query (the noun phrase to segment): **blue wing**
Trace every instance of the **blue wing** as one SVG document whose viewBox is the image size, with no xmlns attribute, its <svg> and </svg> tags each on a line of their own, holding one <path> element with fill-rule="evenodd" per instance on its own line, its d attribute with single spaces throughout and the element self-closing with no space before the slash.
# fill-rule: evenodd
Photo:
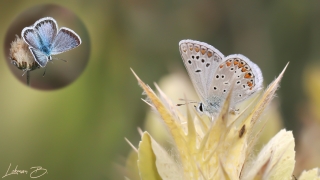
<svg viewBox="0 0 320 180">
<path fill-rule="evenodd" d="M 40 43 L 39 45 L 40 39 L 40 38 L 38 34 L 33 30 L 33 27 L 25 27 L 22 31 L 21 35 L 25 42 L 30 46 L 34 48 L 35 48 L 39 49 L 40 47 Z"/>
<path fill-rule="evenodd" d="M 34 48 L 43 51 L 48 57 L 51 53 L 51 46 L 54 39 L 57 34 L 57 29 L 58 29 L 56 21 L 52 18 L 51 17 L 47 17 L 39 20 L 35 22 L 33 26 L 24 28 L 22 31 L 21 35 L 26 43 L 30 46 Z"/>
<path fill-rule="evenodd" d="M 48 61 L 48 57 L 41 51 L 37 49 L 30 47 L 29 48 L 35 60 L 41 67 L 45 67 Z"/>
<path fill-rule="evenodd" d="M 79 36 L 72 30 L 64 27 L 62 27 L 59 31 L 52 44 L 51 53 L 52 55 L 59 54 L 66 51 L 70 50 L 77 47 L 81 44 L 81 40 Z"/>
<path fill-rule="evenodd" d="M 47 18 L 43 18 L 35 22 L 34 27 L 34 28 L 37 32 L 42 42 L 43 46 L 50 47 L 53 42 L 54 39 L 57 34 L 58 28 L 56 21 L 53 18 L 49 17 L 45 17 Z"/>
</svg>

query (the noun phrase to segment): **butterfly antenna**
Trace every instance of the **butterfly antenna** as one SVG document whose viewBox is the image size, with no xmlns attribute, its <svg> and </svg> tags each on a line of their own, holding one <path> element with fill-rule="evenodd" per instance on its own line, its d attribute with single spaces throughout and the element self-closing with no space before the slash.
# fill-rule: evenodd
<svg viewBox="0 0 320 180">
<path fill-rule="evenodd" d="M 197 102 L 185 99 L 181 99 L 181 98 L 178 100 L 185 101 L 186 101 L 186 103 L 178 104 L 175 106 L 180 106 L 192 103 L 197 103 Z"/>
<path fill-rule="evenodd" d="M 55 57 L 52 58 L 55 60 L 60 60 L 65 62 L 69 62 L 66 60 Z"/>
<path fill-rule="evenodd" d="M 195 101 L 181 98 L 177 100 L 183 101 L 187 101 L 189 103 L 198 103 Z"/>
</svg>

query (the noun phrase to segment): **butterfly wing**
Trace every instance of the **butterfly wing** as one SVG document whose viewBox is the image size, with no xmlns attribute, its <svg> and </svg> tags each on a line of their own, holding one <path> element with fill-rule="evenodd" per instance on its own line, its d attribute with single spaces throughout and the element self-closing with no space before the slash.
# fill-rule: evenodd
<svg viewBox="0 0 320 180">
<path fill-rule="evenodd" d="M 49 17 L 45 17 L 35 22 L 33 26 L 24 28 L 22 31 L 21 35 L 25 42 L 30 46 L 36 49 L 42 50 L 42 51 L 48 55 L 50 55 L 50 53 L 51 45 L 54 39 L 57 34 L 57 29 L 58 27 L 56 22 L 53 18 Z"/>
<path fill-rule="evenodd" d="M 230 90 L 233 85 L 233 91 L 232 96 L 231 107 L 242 101 L 246 99 L 258 90 L 262 88 L 263 77 L 261 71 L 259 67 L 244 56 L 239 54 L 234 55 L 230 55 L 226 57 L 224 62 L 219 65 L 218 69 L 214 73 L 212 81 L 212 85 L 209 89 L 209 97 L 216 99 L 222 100 L 226 99 L 226 97 L 230 91 Z"/>
<path fill-rule="evenodd" d="M 64 27 L 62 27 L 59 31 L 57 35 L 54 39 L 52 46 L 51 54 L 53 55 L 62 53 L 63 52 L 70 50 L 77 47 L 81 44 L 81 40 L 79 36 L 72 30 Z"/>
<path fill-rule="evenodd" d="M 184 63 L 195 89 L 203 102 L 205 100 L 208 98 L 208 91 L 212 82 L 213 74 L 217 68 L 220 63 L 224 60 L 224 56 L 221 52 L 210 45 L 202 42 L 191 40 L 181 40 L 179 44 L 180 53 Z"/>
<path fill-rule="evenodd" d="M 40 43 L 39 45 L 40 40 L 39 35 L 34 31 L 33 27 L 25 27 L 22 31 L 21 35 L 25 42 L 30 46 L 34 48 L 35 48 L 39 49 L 40 47 Z"/>
<path fill-rule="evenodd" d="M 41 51 L 35 48 L 31 47 L 29 47 L 30 50 L 35 60 L 41 67 L 45 67 L 48 61 L 48 57 Z"/>
</svg>

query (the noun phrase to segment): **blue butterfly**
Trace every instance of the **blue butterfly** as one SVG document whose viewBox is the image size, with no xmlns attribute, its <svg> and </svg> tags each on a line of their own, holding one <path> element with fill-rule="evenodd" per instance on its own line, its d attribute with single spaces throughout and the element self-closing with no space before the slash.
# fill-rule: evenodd
<svg viewBox="0 0 320 180">
<path fill-rule="evenodd" d="M 56 21 L 50 17 L 42 18 L 35 22 L 33 26 L 26 27 L 22 30 L 21 35 L 24 40 L 29 46 L 29 48 L 35 60 L 41 67 L 45 67 L 48 61 L 52 61 L 52 55 L 54 55 L 62 53 L 75 48 L 81 44 L 81 40 L 79 36 L 72 30 L 68 28 L 62 27 L 58 30 L 58 26 Z"/>
</svg>

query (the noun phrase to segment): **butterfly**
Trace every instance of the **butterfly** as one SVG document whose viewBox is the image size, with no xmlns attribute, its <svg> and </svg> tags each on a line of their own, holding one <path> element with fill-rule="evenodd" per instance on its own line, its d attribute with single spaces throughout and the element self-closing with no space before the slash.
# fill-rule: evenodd
<svg viewBox="0 0 320 180">
<path fill-rule="evenodd" d="M 263 77 L 260 68 L 246 57 L 239 54 L 230 55 L 226 57 L 218 50 L 212 46 L 206 43 L 193 40 L 181 40 L 179 44 L 180 53 L 194 87 L 201 100 L 201 102 L 195 107 L 200 114 L 204 113 L 211 117 L 215 117 L 220 111 L 225 100 L 232 88 L 232 93 L 230 105 L 233 109 L 239 102 L 243 101 L 262 88 Z"/>
<path fill-rule="evenodd" d="M 52 61 L 52 55 L 56 55 L 68 51 L 77 47 L 81 44 L 81 40 L 79 36 L 72 30 L 68 28 L 64 27 L 58 28 L 57 22 L 51 17 L 46 17 L 40 19 L 34 23 L 34 26 L 26 27 L 22 30 L 21 35 L 24 41 L 29 45 L 29 49 L 35 60 L 41 67 L 45 67 L 48 61 Z"/>
</svg>

